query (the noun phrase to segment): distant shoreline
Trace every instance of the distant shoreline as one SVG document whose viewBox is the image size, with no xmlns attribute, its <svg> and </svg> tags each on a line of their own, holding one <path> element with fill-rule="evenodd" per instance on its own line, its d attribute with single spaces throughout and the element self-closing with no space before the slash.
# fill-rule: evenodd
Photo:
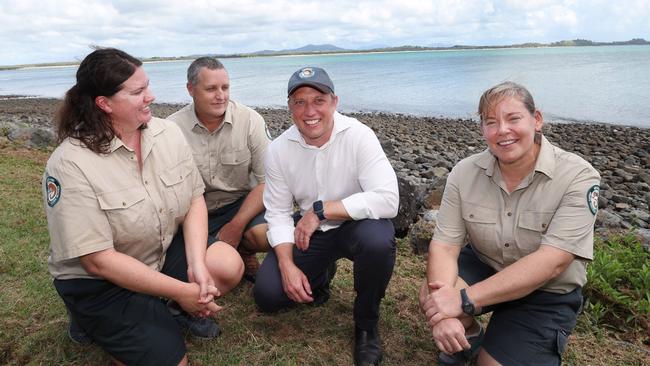
<svg viewBox="0 0 650 366">
<path fill-rule="evenodd" d="M 371 49 L 367 50 L 347 50 L 343 49 L 315 51 L 276 51 L 230 54 L 201 54 L 188 56 L 150 57 L 140 58 L 143 63 L 157 63 L 193 60 L 202 56 L 212 56 L 218 58 L 245 58 L 268 57 L 289 57 L 367 54 L 401 53 L 414 52 L 455 51 L 493 50 L 538 48 L 562 48 L 585 47 L 630 46 L 648 46 L 650 43 L 644 39 L 634 39 L 623 42 L 596 42 L 579 40 L 553 42 L 549 44 L 537 43 L 529 43 L 510 45 L 492 45 L 488 46 L 458 45 L 443 47 L 403 46 Z M 41 68 L 59 68 L 79 65 L 80 61 L 68 61 L 62 62 L 12 65 L 0 66 L 0 71 Z"/>
<path fill-rule="evenodd" d="M 373 116 L 379 117 L 384 116 L 390 116 L 409 119 L 418 120 L 457 121 L 462 121 L 478 123 L 478 119 L 475 115 L 464 117 L 456 117 L 448 115 L 432 115 L 412 113 L 402 113 L 377 110 L 349 109 L 341 108 L 340 112 L 346 114 Z M 0 95 L 0 104 L 4 104 L 5 108 L 14 109 L 11 105 L 15 103 L 22 104 L 27 103 L 38 109 L 42 107 L 50 108 L 49 113 L 44 113 L 34 112 L 43 120 L 47 120 L 43 117 L 53 116 L 53 106 L 62 100 L 62 98 L 46 97 L 31 95 Z M 600 121 L 571 119 L 558 117 L 542 111 L 545 120 L 545 124 L 558 125 L 582 125 L 599 126 L 615 128 L 650 130 L 650 127 L 628 124 L 615 124 L 610 122 Z M 175 102 L 154 102 L 154 107 L 167 110 L 170 114 L 185 105 L 187 103 Z M 273 111 L 272 113 L 282 113 L 287 107 L 270 105 L 263 106 L 255 105 L 248 105 L 257 110 Z"/>
</svg>

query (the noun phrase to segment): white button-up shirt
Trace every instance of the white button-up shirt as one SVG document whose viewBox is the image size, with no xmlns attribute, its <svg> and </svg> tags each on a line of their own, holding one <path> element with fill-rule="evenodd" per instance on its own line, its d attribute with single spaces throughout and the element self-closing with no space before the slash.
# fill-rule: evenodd
<svg viewBox="0 0 650 366">
<path fill-rule="evenodd" d="M 368 219 L 391 218 L 397 216 L 399 201 L 397 178 L 375 134 L 370 128 L 353 118 L 347 117 L 335 112 L 333 130 L 329 141 L 319 148 L 306 143 L 294 124 L 269 145 L 265 159 L 266 183 L 264 193 L 265 216 L 269 230 L 267 234 L 270 245 L 274 247 L 282 243 L 294 243 L 293 202 L 297 203 L 302 214 L 312 208 L 312 203 L 318 200 L 329 201 L 341 201 L 351 218 L 355 220 Z M 341 221 L 324 220 L 318 229 L 325 231 L 340 226 Z"/>
</svg>

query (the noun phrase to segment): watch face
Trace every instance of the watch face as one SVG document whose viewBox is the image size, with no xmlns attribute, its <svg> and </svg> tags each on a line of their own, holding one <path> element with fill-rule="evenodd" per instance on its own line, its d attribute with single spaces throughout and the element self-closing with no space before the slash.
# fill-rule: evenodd
<svg viewBox="0 0 650 366">
<path fill-rule="evenodd" d="M 323 209 L 323 202 L 320 200 L 313 202 L 313 207 L 314 211 L 322 211 Z"/>
<path fill-rule="evenodd" d="M 463 312 L 469 315 L 474 315 L 475 311 L 475 307 L 474 305 L 468 297 L 464 289 L 463 288 L 460 292 L 461 297 L 462 305 L 461 305 Z"/>
</svg>

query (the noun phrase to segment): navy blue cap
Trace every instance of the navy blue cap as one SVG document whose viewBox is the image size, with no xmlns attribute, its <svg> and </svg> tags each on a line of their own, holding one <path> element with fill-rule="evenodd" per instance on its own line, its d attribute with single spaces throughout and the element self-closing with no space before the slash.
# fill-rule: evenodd
<svg viewBox="0 0 650 366">
<path fill-rule="evenodd" d="M 292 93 L 300 87 L 305 86 L 310 86 L 324 93 L 334 93 L 334 86 L 332 81 L 327 73 L 324 69 L 317 67 L 304 67 L 294 73 L 289 80 L 288 85 L 288 96 L 291 96 Z"/>
</svg>

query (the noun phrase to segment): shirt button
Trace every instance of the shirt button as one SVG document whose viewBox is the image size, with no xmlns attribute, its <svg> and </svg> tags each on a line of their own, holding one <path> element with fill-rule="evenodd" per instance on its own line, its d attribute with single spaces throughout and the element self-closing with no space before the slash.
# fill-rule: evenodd
<svg viewBox="0 0 650 366">
<path fill-rule="evenodd" d="M 511 217 L 509 216 L 512 216 L 512 212 L 508 212 L 507 215 L 507 216 Z"/>
<path fill-rule="evenodd" d="M 161 207 L 159 210 L 159 213 L 162 213 L 163 211 L 163 210 Z"/>
<path fill-rule="evenodd" d="M 148 185 L 148 181 L 146 180 L 144 181 L 145 185 Z"/>
<path fill-rule="evenodd" d="M 505 243 L 504 245 L 506 248 L 510 246 L 510 244 L 509 243 Z"/>
<path fill-rule="evenodd" d="M 469 218 L 474 218 L 474 216 L 475 215 L 471 214 L 470 213 Z"/>
<path fill-rule="evenodd" d="M 126 202 L 122 202 L 122 206 L 126 206 Z"/>
<path fill-rule="evenodd" d="M 546 226 L 546 223 L 543 223 L 541 224 L 542 228 L 546 228 L 547 224 Z"/>
</svg>

